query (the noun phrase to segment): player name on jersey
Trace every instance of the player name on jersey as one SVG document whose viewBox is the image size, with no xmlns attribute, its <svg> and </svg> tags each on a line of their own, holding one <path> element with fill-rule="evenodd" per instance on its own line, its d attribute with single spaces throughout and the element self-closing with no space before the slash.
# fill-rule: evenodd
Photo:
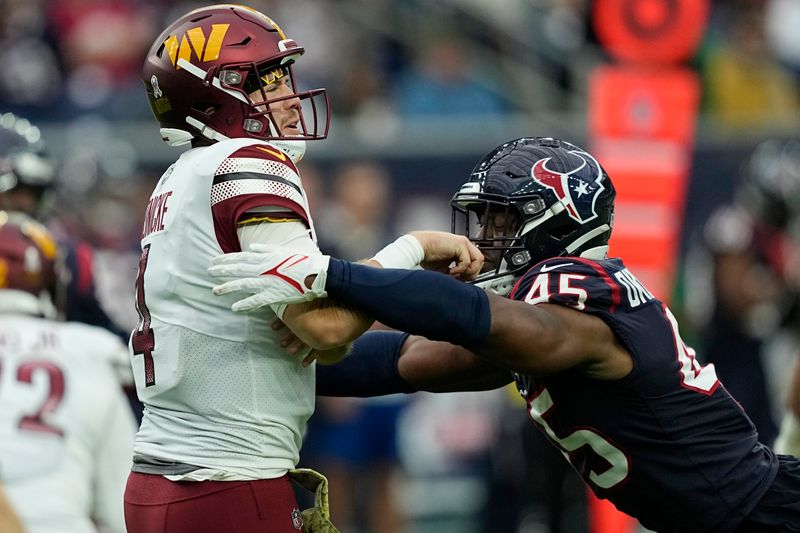
<svg viewBox="0 0 800 533">
<path fill-rule="evenodd" d="M 174 191 L 168 191 L 163 193 L 155 195 L 149 200 L 146 210 L 142 233 L 142 239 L 155 232 L 165 230 L 164 217 L 168 209 L 168 201 Z"/>
</svg>

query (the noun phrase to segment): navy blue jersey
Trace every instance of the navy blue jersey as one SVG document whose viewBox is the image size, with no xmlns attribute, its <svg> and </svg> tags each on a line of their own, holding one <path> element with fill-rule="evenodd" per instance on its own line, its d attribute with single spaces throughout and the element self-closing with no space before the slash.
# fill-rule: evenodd
<svg viewBox="0 0 800 533">
<path fill-rule="evenodd" d="M 518 389 L 527 402 L 532 419 L 570 461 L 598 496 L 610 500 L 622 511 L 635 517 L 646 527 L 657 531 L 732 531 L 760 500 L 776 474 L 778 462 L 771 450 L 760 444 L 753 424 L 718 380 L 713 365 L 701 366 L 680 337 L 677 324 L 669 309 L 643 286 L 618 259 L 595 261 L 571 257 L 557 257 L 538 264 L 521 278 L 510 297 L 530 304 L 549 303 L 567 306 L 603 319 L 633 357 L 633 371 L 620 381 L 604 381 L 588 378 L 575 369 L 548 377 L 515 375 Z"/>
<path fill-rule="evenodd" d="M 103 308 L 96 295 L 93 259 L 93 251 L 90 245 L 84 242 L 63 241 L 58 244 L 63 254 L 63 266 L 67 274 L 67 278 L 63 306 L 66 320 L 80 322 L 101 327 L 119 336 L 127 343 L 130 333 L 121 329 L 109 316 Z"/>
</svg>

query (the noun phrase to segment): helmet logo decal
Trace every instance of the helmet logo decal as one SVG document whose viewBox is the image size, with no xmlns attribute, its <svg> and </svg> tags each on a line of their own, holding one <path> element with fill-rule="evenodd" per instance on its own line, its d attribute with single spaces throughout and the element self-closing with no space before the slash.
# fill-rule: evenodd
<svg viewBox="0 0 800 533">
<path fill-rule="evenodd" d="M 161 90 L 159 86 L 158 80 L 156 74 L 152 75 L 150 81 L 151 81 L 151 85 L 153 89 L 153 96 L 157 99 L 162 97 L 163 96 L 163 92 Z"/>
<path fill-rule="evenodd" d="M 553 191 L 561 203 L 565 206 L 570 217 L 582 224 L 598 217 L 595 207 L 596 199 L 605 188 L 601 182 L 603 174 L 599 164 L 586 152 L 571 151 L 571 153 L 581 158 L 582 162 L 578 167 L 567 172 L 560 172 L 551 170 L 548 165 L 552 158 L 546 158 L 538 160 L 531 169 L 531 176 L 537 182 Z M 588 176 L 587 171 L 592 173 Z"/>
<path fill-rule="evenodd" d="M 204 62 L 217 60 L 218 59 L 225 36 L 229 28 L 230 24 L 212 24 L 212 30 L 207 40 L 203 28 L 199 27 L 191 28 L 182 37 L 179 45 L 177 35 L 172 35 L 165 40 L 165 48 L 173 65 L 178 69 L 182 68 L 177 63 L 178 59 L 183 59 L 190 62 L 193 49 L 198 59 Z"/>
</svg>

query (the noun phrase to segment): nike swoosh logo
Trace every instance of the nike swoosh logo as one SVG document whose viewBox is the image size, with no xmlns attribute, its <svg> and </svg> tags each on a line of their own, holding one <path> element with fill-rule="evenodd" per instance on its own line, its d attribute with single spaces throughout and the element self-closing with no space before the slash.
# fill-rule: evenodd
<svg viewBox="0 0 800 533">
<path fill-rule="evenodd" d="M 284 162 L 286 161 L 286 155 L 281 152 L 262 146 L 256 146 L 256 148 L 267 153 L 276 157 L 281 161 Z"/>
<path fill-rule="evenodd" d="M 549 265 L 543 265 L 540 270 L 540 272 L 547 272 L 563 267 L 572 265 L 575 263 L 559 263 L 561 264 Z"/>
<path fill-rule="evenodd" d="M 261 273 L 260 276 L 268 276 L 270 275 L 278 278 L 282 280 L 299 292 L 301 295 L 305 292 L 298 281 L 285 274 L 280 271 L 281 268 L 290 268 L 309 258 L 307 255 L 291 255 L 278 264 L 276 266 Z M 293 263 L 286 264 L 295 259 Z"/>
</svg>

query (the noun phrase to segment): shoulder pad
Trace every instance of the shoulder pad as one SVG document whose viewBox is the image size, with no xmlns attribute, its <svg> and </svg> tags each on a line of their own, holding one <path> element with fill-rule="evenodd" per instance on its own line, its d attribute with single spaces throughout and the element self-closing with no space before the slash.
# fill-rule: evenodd
<svg viewBox="0 0 800 533">
<path fill-rule="evenodd" d="M 542 262 L 531 268 L 519 281 L 512 292 L 510 298 L 532 304 L 551 303 L 572 307 L 582 311 L 614 313 L 621 302 L 621 288 L 614 271 L 626 270 L 619 260 L 607 260 L 597 261 L 573 257 L 556 257 Z"/>
</svg>

